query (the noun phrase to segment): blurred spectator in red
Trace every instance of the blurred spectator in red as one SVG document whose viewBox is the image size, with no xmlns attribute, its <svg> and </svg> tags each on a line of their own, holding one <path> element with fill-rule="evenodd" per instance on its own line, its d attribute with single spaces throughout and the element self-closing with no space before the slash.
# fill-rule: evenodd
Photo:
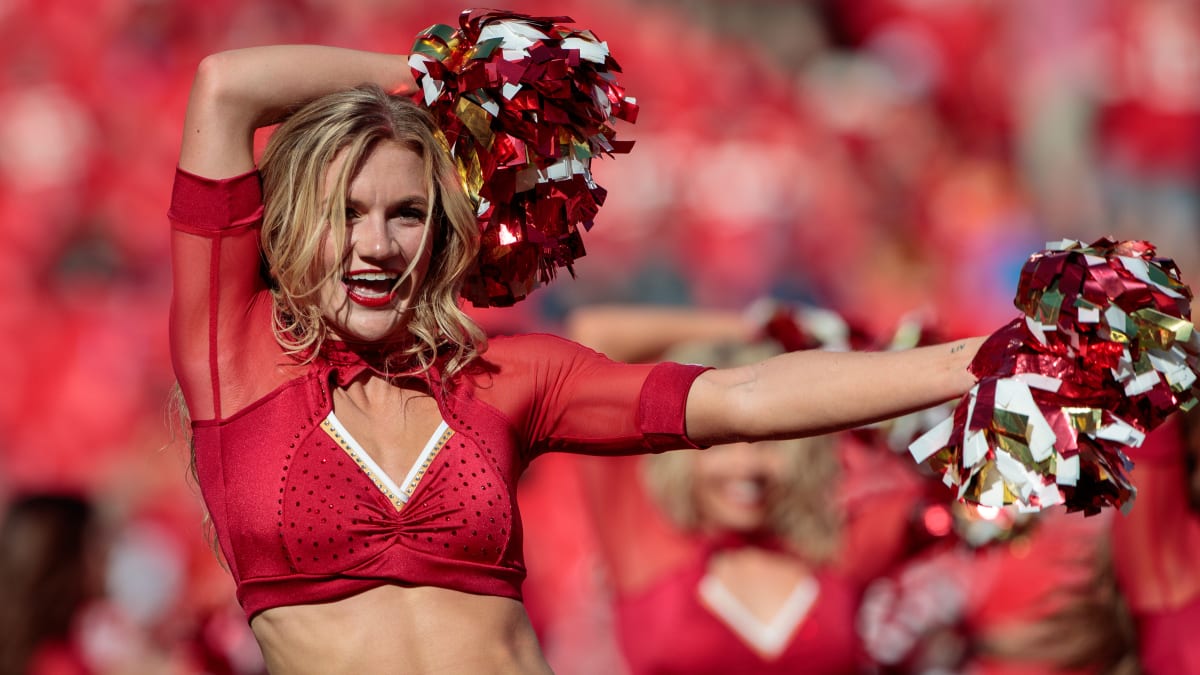
<svg viewBox="0 0 1200 675">
<path fill-rule="evenodd" d="M 1200 5 L 1174 0 L 1131 0 L 1113 3 L 1110 18 L 1108 68 L 1099 108 L 1097 149 L 1103 200 L 1109 224 L 1121 233 L 1136 233 L 1158 245 L 1164 255 L 1177 259 L 1186 280 L 1194 280 L 1200 271 L 1200 132 Z"/>
<path fill-rule="evenodd" d="M 40 675 L 44 674 L 85 675 L 98 671 L 81 638 L 79 620 L 82 612 L 103 594 L 104 543 L 100 525 L 90 503 L 83 498 L 67 495 L 35 494 L 17 498 L 8 506 L 0 531 L 0 632 L 0 673 L 7 675 Z"/>
<path fill-rule="evenodd" d="M 868 587 L 858 618 L 861 636 L 878 674 L 945 672 L 992 675 L 1138 672 L 1132 621 L 1115 581 L 1107 529 L 1115 515 L 1107 512 L 1093 518 L 1061 511 L 1024 513 L 1012 506 L 1000 509 L 960 503 L 939 480 L 928 485 L 912 540 L 914 556 Z M 905 454 L 910 442 L 947 416 L 957 402 L 953 401 L 860 431 Z M 933 314 L 917 313 L 900 325 L 891 341 L 896 349 L 938 340 L 945 323 L 932 323 Z"/>
<path fill-rule="evenodd" d="M 1112 533 L 1117 579 L 1137 622 L 1139 648 L 1145 673 L 1153 675 L 1200 672 L 1200 645 L 1192 638 L 1191 630 L 1200 616 L 1200 508 L 1200 415 L 1194 410 L 1169 421 L 1149 435 L 1142 447 L 1130 450 L 1136 466 L 1131 476 L 1138 489 L 1137 498 L 1127 516 L 1117 516 L 1113 523 Z"/>
<path fill-rule="evenodd" d="M 905 90 L 929 100 L 970 152 L 1005 156 L 1011 132 L 1008 100 L 1011 77 L 1009 43 L 1002 39 L 1009 9 L 1006 2 L 996 0 L 919 2 L 911 0 L 859 0 L 855 2 L 837 2 L 828 4 L 834 31 L 848 47 L 872 54 L 887 66 Z"/>
<path fill-rule="evenodd" d="M 7 505 L 0 533 L 0 675 L 257 675 L 264 672 L 257 648 L 236 607 L 228 606 L 228 611 L 180 603 L 188 578 L 183 567 L 185 542 L 148 514 L 117 514 L 110 498 L 99 509 L 91 499 L 73 493 L 23 493 Z"/>
<path fill-rule="evenodd" d="M 1114 583 L 1106 536 L 1112 513 L 1090 518 L 1058 511 L 1024 515 L 1013 510 L 955 504 L 954 521 L 958 536 L 908 561 L 894 573 L 870 586 L 864 599 L 859 620 L 864 643 L 882 673 L 950 672 L 976 675 L 1138 673 L 1133 631 L 1125 604 Z"/>
</svg>

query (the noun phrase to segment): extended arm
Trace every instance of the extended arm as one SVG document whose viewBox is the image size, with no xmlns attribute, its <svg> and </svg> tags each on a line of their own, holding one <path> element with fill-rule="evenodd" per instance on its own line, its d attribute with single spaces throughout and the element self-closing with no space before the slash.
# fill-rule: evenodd
<svg viewBox="0 0 1200 675">
<path fill-rule="evenodd" d="M 698 445 L 819 434 L 852 427 L 924 408 L 965 394 L 976 380 L 966 369 L 984 338 L 972 338 L 952 343 L 895 352 L 832 352 L 811 350 L 784 354 L 748 367 L 708 371 L 695 381 L 687 400 L 686 421 L 689 438 Z"/>
<path fill-rule="evenodd" d="M 226 178 L 253 169 L 253 136 L 255 129 L 278 122 L 293 106 L 325 94 L 367 83 L 375 83 L 389 91 L 411 91 L 416 88 L 405 56 L 313 45 L 279 45 L 232 50 L 214 54 L 203 59 L 197 70 L 186 113 L 179 166 L 187 172 L 211 178 Z"/>
</svg>

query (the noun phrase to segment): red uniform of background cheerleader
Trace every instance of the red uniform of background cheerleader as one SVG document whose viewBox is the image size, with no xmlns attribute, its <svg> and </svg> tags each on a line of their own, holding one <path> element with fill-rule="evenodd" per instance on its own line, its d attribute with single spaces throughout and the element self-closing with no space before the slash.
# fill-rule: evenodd
<svg viewBox="0 0 1200 675">
<path fill-rule="evenodd" d="M 1200 647 L 1193 635 L 1200 613 L 1200 515 L 1197 509 L 1197 415 L 1194 411 L 1170 421 L 1148 436 L 1144 445 L 1130 452 L 1136 463 L 1132 477 L 1138 488 L 1137 499 L 1128 515 L 1115 517 L 1112 527 L 1113 555 L 1118 583 L 1136 622 L 1140 658 L 1145 672 L 1157 675 L 1200 672 Z"/>
</svg>

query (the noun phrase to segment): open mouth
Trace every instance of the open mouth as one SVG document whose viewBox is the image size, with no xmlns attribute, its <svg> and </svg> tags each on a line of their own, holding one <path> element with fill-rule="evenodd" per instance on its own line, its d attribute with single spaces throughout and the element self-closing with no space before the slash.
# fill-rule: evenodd
<svg viewBox="0 0 1200 675">
<path fill-rule="evenodd" d="M 399 274 L 379 271 L 353 272 L 344 276 L 342 280 L 348 297 L 353 302 L 364 307 L 373 308 L 383 307 L 389 305 L 394 301 L 398 294 L 397 282 L 399 278 Z"/>
<path fill-rule="evenodd" d="M 766 498 L 766 486 L 758 480 L 731 480 L 723 486 L 722 495 L 730 502 L 746 508 L 758 508 L 765 504 Z"/>
</svg>

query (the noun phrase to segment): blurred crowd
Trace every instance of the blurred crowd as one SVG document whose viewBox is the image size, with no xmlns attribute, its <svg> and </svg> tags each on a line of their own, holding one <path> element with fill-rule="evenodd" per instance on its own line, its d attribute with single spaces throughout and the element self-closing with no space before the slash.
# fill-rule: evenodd
<svg viewBox="0 0 1200 675">
<path fill-rule="evenodd" d="M 603 302 L 743 311 L 759 299 L 836 310 L 878 345 L 916 312 L 944 338 L 989 332 L 1016 314 L 1010 301 L 1024 259 L 1050 239 L 1147 238 L 1177 262 L 1189 283 L 1200 265 L 1200 3 L 1183 0 L 610 0 L 509 0 L 504 7 L 531 14 L 572 17 L 608 42 L 641 109 L 637 125 L 618 128 L 618 137 L 637 141 L 632 154 L 594 163 L 596 178 L 610 192 L 575 271 L 513 308 L 479 311 L 478 318 L 491 332 L 560 331 L 573 313 Z M 172 382 L 166 332 L 170 256 L 165 215 L 191 74 L 200 57 L 217 49 L 277 42 L 312 42 L 406 53 L 416 32 L 434 23 L 455 24 L 462 4 L 397 0 L 0 0 L 0 339 L 8 356 L 0 366 L 0 514 L 5 515 L 0 607 L 27 609 L 4 620 L 6 659 L 23 654 L 48 672 L 257 673 L 262 667 L 226 575 L 207 541 L 198 493 L 186 478 L 186 460 L 167 403 Z M 917 638 L 885 627 L 883 617 L 896 612 L 954 631 L 965 630 L 951 619 L 990 606 L 988 621 L 1020 623 L 1023 607 L 997 579 L 1025 564 L 1063 554 L 994 535 L 987 565 L 954 563 L 972 544 L 920 568 L 917 544 L 890 571 L 893 586 L 870 595 L 876 661 L 900 653 L 888 668 L 921 672 L 910 651 Z M 548 638 L 562 670 L 610 667 L 595 646 Z M 966 575 L 940 618 L 921 608 L 920 580 Z M 554 523 L 533 494 L 526 509 L 533 546 L 539 522 L 550 532 L 577 532 L 580 524 Z M 923 531 L 962 543 L 967 534 L 950 526 L 948 494 Z M 1106 542 L 1114 514 L 1071 524 L 1080 540 Z M 1150 606 L 1181 607 L 1196 589 L 1166 585 Z"/>
</svg>

